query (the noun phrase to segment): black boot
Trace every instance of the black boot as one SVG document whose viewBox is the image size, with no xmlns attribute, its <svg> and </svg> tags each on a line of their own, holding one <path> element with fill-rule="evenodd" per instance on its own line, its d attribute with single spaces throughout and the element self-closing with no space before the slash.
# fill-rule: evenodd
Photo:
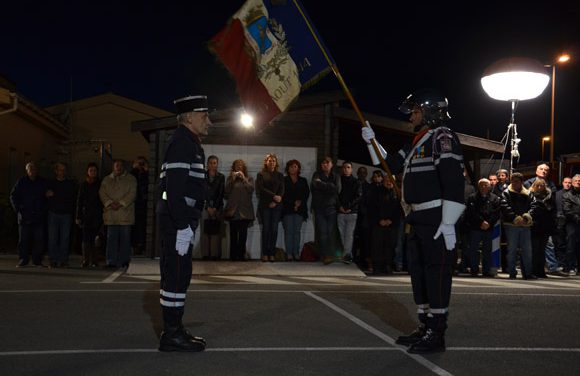
<svg viewBox="0 0 580 376">
<path fill-rule="evenodd" d="M 167 328 L 161 333 L 159 351 L 168 352 L 174 351 L 181 352 L 199 352 L 204 350 L 206 346 L 206 341 L 202 338 L 193 336 L 186 330 L 182 327 L 176 327 L 174 328 Z"/>
<path fill-rule="evenodd" d="M 424 336 L 426 332 L 426 328 L 425 324 L 421 323 L 420 323 L 418 327 L 411 333 L 407 335 L 399 336 L 395 342 L 395 343 L 400 345 L 409 346 L 417 342 Z"/>
<path fill-rule="evenodd" d="M 444 334 L 440 332 L 437 332 L 429 328 L 426 331 L 424 336 L 417 342 L 411 345 L 407 351 L 408 353 L 419 354 L 426 354 L 440 352 L 445 352 L 445 345 Z"/>
</svg>

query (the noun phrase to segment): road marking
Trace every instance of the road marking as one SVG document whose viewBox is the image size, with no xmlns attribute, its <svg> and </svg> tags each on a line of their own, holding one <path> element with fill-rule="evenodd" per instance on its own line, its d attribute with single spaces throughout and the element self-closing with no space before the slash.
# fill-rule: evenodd
<svg viewBox="0 0 580 376">
<path fill-rule="evenodd" d="M 335 285 L 347 285 L 368 286 L 384 286 L 384 283 L 373 282 L 361 280 L 353 280 L 341 278 L 331 277 L 293 277 L 300 280 L 323 282 Z"/>
<path fill-rule="evenodd" d="M 232 281 L 249 283 L 254 284 L 277 285 L 299 285 L 299 283 L 290 281 L 274 279 L 261 277 L 247 276 L 212 276 L 213 278 L 224 279 Z"/>
<path fill-rule="evenodd" d="M 102 283 L 110 283 L 114 282 L 117 278 L 123 274 L 123 272 L 122 270 L 118 270 L 114 272 L 108 277 L 103 280 Z"/>
<path fill-rule="evenodd" d="M 482 351 L 486 352 L 493 351 L 499 351 L 528 352 L 580 352 L 580 348 L 537 348 L 515 347 L 448 347 L 447 350 L 456 351 Z"/>
<path fill-rule="evenodd" d="M 206 348 L 204 352 L 282 352 L 286 351 L 290 352 L 343 351 L 405 351 L 398 347 L 249 347 L 245 348 L 231 347 L 226 347 L 222 348 Z M 117 353 L 159 353 L 158 349 L 153 348 L 147 349 L 89 349 L 67 350 L 46 350 L 24 351 L 10 351 L 0 352 L 0 356 L 6 357 L 21 356 L 56 355 L 98 354 Z M 532 348 L 510 347 L 448 347 L 445 351 L 477 351 L 488 352 L 492 351 L 529 352 L 580 352 L 580 348 Z M 411 354 L 407 354 L 412 357 L 418 357 L 417 355 Z"/>
<path fill-rule="evenodd" d="M 368 324 L 334 304 L 329 301 L 310 292 L 305 292 L 306 295 L 320 302 L 359 326 L 383 340 L 405 354 L 434 373 L 441 376 L 452 376 L 452 374 L 421 356 L 414 354 L 407 353 L 405 347 L 396 345 L 394 339 Z"/>
</svg>

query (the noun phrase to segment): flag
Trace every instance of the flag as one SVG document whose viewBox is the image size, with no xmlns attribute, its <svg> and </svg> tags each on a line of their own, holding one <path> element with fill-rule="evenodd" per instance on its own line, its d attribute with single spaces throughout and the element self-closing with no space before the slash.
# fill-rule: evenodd
<svg viewBox="0 0 580 376">
<path fill-rule="evenodd" d="M 330 71 L 329 63 L 314 37 L 315 34 L 322 46 L 322 41 L 298 0 L 248 0 L 231 18 L 227 26 L 210 40 L 209 47 L 229 71 L 236 81 L 238 93 L 245 110 L 251 112 L 260 123 L 268 123 L 277 115 L 285 111 L 301 92 Z M 328 59 L 332 62 L 332 58 L 327 54 Z"/>
</svg>

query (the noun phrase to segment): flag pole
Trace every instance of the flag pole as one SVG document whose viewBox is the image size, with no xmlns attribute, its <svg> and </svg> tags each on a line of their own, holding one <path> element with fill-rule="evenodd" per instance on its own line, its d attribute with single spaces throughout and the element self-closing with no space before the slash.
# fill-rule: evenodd
<svg viewBox="0 0 580 376">
<path fill-rule="evenodd" d="M 319 39 L 303 9 L 301 7 L 297 0 L 292 0 L 296 7 L 300 13 L 318 46 L 320 49 L 343 90 L 358 117 L 362 127 L 366 127 L 367 125 L 364 117 L 349 88 L 343 78 L 336 64 L 331 60 L 329 55 Z M 402 199 L 400 189 L 396 184 L 392 173 L 380 151 L 376 139 L 372 139 L 371 142 L 373 148 L 380 161 L 381 166 L 387 174 L 388 178 L 393 184 L 395 190 L 398 196 Z"/>
</svg>

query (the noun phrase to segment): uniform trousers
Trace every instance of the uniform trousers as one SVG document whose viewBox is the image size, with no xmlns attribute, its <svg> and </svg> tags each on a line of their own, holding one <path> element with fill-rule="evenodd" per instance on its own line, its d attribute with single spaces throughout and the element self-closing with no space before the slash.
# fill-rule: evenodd
<svg viewBox="0 0 580 376">
<path fill-rule="evenodd" d="M 160 287 L 160 302 L 163 313 L 163 318 L 165 330 L 169 330 L 181 326 L 186 297 L 186 293 L 191 281 L 192 271 L 192 247 L 190 246 L 188 252 L 181 257 L 176 250 L 176 240 L 177 230 L 173 225 L 168 215 L 161 214 L 158 221 L 162 235 L 161 244 L 160 267 L 161 280 Z M 196 222 L 189 225 L 195 233 Z"/>
<path fill-rule="evenodd" d="M 438 227 L 434 225 L 424 225 L 414 224 L 408 237 L 407 244 L 410 259 L 409 264 L 414 300 L 418 307 L 418 313 L 419 321 L 426 324 L 428 328 L 438 332 L 444 332 L 447 327 L 447 318 L 450 299 L 452 280 L 452 266 L 455 258 L 454 251 L 447 251 L 442 234 L 438 239 L 432 239 Z"/>
</svg>

